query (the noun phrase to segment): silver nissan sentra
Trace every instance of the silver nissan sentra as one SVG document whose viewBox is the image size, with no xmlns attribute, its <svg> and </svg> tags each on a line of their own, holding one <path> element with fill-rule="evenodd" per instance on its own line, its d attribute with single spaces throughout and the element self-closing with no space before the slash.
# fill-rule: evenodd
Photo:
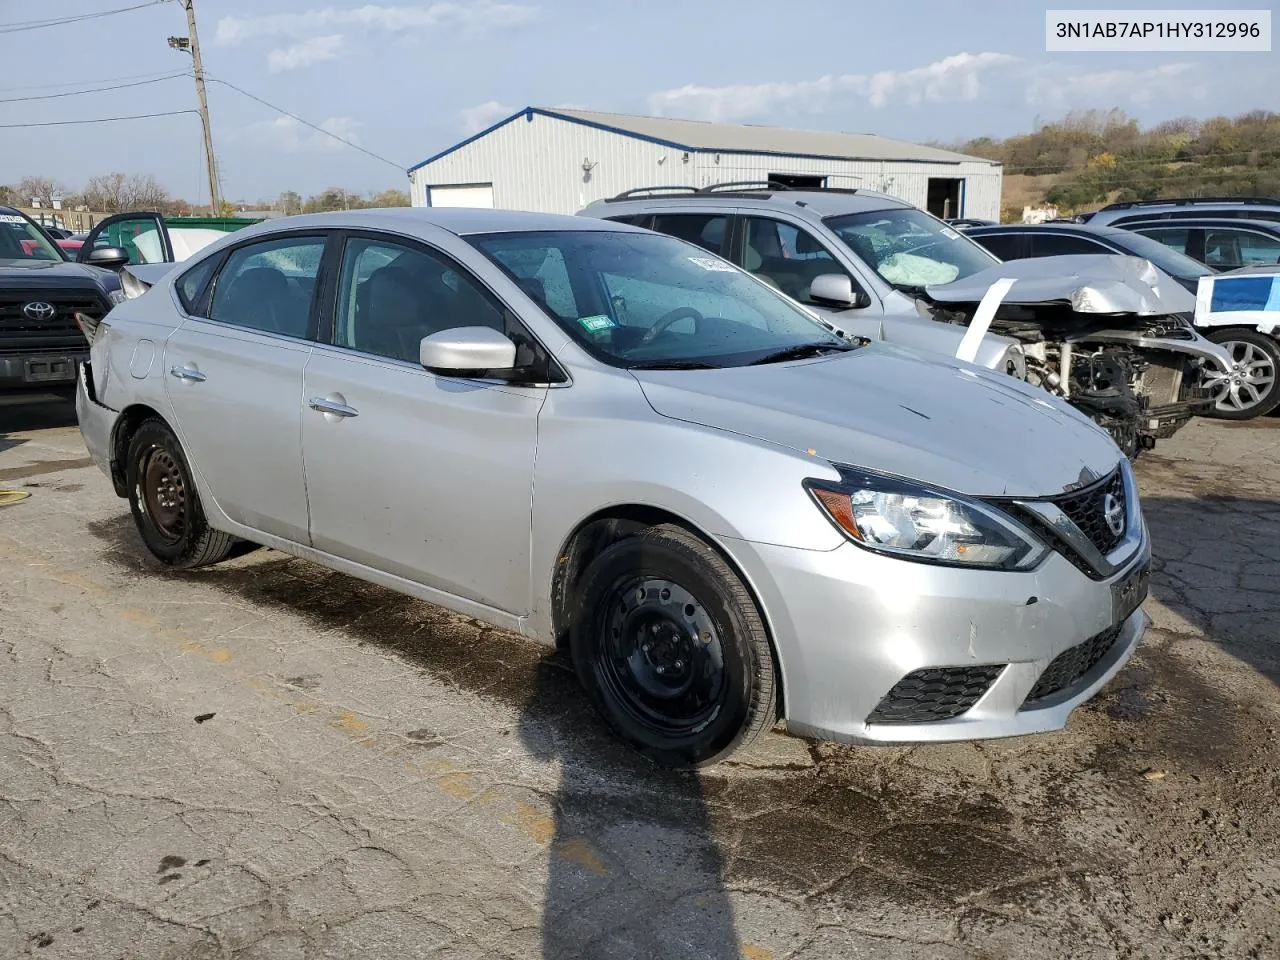
<svg viewBox="0 0 1280 960">
<path fill-rule="evenodd" d="M 133 296 L 96 325 L 85 321 L 92 354 L 80 371 L 78 410 L 86 445 L 130 506 L 142 540 L 160 562 L 181 569 L 223 560 L 238 540 L 264 544 L 568 650 L 588 697 L 621 738 L 663 765 L 691 766 L 723 759 L 782 720 L 799 734 L 857 742 L 943 741 L 1056 730 L 1121 667 L 1143 634 L 1149 546 L 1132 471 L 1109 437 L 1065 404 L 1010 377 L 946 358 L 835 335 L 794 302 L 707 251 L 666 236 L 599 220 L 486 210 L 362 210 L 292 218 L 235 232 L 145 288 L 145 267 L 125 280 Z"/>
</svg>

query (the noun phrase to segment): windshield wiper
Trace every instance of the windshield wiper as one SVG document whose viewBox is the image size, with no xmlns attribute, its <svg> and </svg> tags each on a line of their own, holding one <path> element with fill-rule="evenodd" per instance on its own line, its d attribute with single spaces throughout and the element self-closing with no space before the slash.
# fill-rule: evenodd
<svg viewBox="0 0 1280 960">
<path fill-rule="evenodd" d="M 779 350 L 753 361 L 748 365 L 757 365 L 819 356 L 828 351 L 843 352 L 856 349 L 856 345 L 840 343 L 810 343 L 797 345 Z"/>
<path fill-rule="evenodd" d="M 690 360 L 670 359 L 666 360 L 656 360 L 644 361 L 628 366 L 629 370 L 694 370 L 719 369 L 718 365 L 704 361 Z"/>
</svg>

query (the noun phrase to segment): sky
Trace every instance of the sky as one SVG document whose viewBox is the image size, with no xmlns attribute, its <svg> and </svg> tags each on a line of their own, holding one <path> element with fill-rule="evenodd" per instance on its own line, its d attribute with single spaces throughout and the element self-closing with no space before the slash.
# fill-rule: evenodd
<svg viewBox="0 0 1280 960">
<path fill-rule="evenodd" d="M 1012 135 L 1077 109 L 1118 107 L 1146 124 L 1180 116 L 1234 115 L 1255 108 L 1280 109 L 1280 55 L 1273 53 L 1045 53 L 1044 9 L 1099 4 L 1037 4 L 1019 0 L 813 0 L 793 5 L 753 0 L 647 0 L 643 3 L 592 0 L 430 0 L 387 4 L 312 0 L 195 0 L 205 72 L 361 146 L 382 160 L 354 150 L 216 81 L 209 85 L 209 104 L 224 196 L 243 200 L 266 199 L 290 189 L 306 195 L 334 185 L 361 192 L 409 186 L 404 169 L 526 105 L 575 107 L 615 112 L 872 133 L 918 142 Z M 28 173 L 52 176 L 75 189 L 96 173 L 153 173 L 176 197 L 208 202 L 200 127 L 195 113 L 86 125 L 11 128 L 18 124 L 195 110 L 194 84 L 188 55 L 168 48 L 166 37 L 186 34 L 186 13 L 174 0 L 78 23 L 15 32 L 10 25 L 134 6 L 143 0 L 0 0 L 0 183 L 15 183 Z M 1127 1 L 1123 8 L 1267 8 L 1274 3 Z M 130 86 L 73 96 L 51 96 L 124 83 Z"/>
</svg>

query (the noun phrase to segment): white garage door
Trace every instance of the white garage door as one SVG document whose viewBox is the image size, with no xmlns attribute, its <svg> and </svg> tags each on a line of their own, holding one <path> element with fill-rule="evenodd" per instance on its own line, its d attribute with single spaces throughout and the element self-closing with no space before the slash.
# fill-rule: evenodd
<svg viewBox="0 0 1280 960">
<path fill-rule="evenodd" d="M 434 207 L 493 208 L 493 183 L 479 184 L 428 186 L 428 205 Z"/>
</svg>

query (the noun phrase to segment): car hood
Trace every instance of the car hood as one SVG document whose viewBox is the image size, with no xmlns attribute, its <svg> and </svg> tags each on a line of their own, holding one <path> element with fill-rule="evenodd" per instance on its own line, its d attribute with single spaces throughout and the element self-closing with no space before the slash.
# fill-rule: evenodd
<svg viewBox="0 0 1280 960">
<path fill-rule="evenodd" d="M 825 460 L 899 475 L 971 495 L 1041 497 L 1055 494 L 1108 474 L 1122 458 L 1109 436 L 1067 405 L 1012 378 L 882 344 L 872 344 L 854 351 L 816 360 L 700 371 L 633 371 L 653 409 L 662 416 L 728 431 L 791 448 Z"/>
<path fill-rule="evenodd" d="M 112 272 L 88 265 L 64 261 L 43 261 L 24 259 L 0 259 L 0 289 L 55 289 L 59 288 L 80 289 L 91 287 L 102 289 L 113 289 L 119 285 Z"/>
</svg>

